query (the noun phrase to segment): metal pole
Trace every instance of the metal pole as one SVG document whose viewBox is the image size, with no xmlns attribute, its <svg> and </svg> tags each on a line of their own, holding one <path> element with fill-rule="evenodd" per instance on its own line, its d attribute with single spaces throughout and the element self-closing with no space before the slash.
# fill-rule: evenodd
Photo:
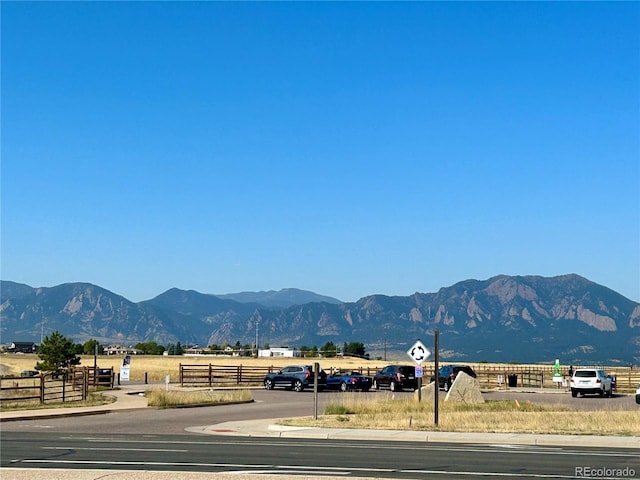
<svg viewBox="0 0 640 480">
<path fill-rule="evenodd" d="M 434 337 L 434 366 L 435 370 L 434 401 L 434 424 L 438 426 L 438 411 L 439 389 L 439 383 L 438 372 L 439 368 L 438 361 L 439 337 L 439 330 L 435 328 Z"/>
<path fill-rule="evenodd" d="M 97 385 L 97 378 L 98 374 L 97 361 L 98 348 L 98 344 L 97 341 L 94 347 L 94 363 L 93 380 L 94 386 Z"/>
<path fill-rule="evenodd" d="M 314 363 L 314 396 L 314 420 L 317 420 L 318 416 L 318 376 L 320 372 L 320 366 L 318 362 Z"/>
</svg>

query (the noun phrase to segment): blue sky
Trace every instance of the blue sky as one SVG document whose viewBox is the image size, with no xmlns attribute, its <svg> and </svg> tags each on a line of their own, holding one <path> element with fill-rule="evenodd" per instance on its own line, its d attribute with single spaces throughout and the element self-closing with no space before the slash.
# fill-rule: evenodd
<svg viewBox="0 0 640 480">
<path fill-rule="evenodd" d="M 498 274 L 555 276 L 574 272 L 640 301 L 640 3 L 431 2 L 259 2 L 2 2 L 1 278 L 40 287 L 79 281 L 94 283 L 138 302 L 175 287 L 213 294 L 297 287 L 349 301 L 371 294 L 404 295 L 435 290 L 469 278 L 486 279 Z"/>
</svg>

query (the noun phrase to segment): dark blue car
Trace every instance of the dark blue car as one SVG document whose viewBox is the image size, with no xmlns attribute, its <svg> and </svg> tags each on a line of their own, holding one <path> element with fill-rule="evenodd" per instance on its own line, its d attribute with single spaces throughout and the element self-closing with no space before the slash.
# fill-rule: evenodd
<svg viewBox="0 0 640 480">
<path fill-rule="evenodd" d="M 343 392 L 354 390 L 359 390 L 365 392 L 371 388 L 372 382 L 372 378 L 361 374 L 358 372 L 353 371 L 349 373 L 345 373 L 338 371 L 326 377 L 326 388 L 330 389 L 339 390 Z"/>
<path fill-rule="evenodd" d="M 283 387 L 286 389 L 291 389 L 297 392 L 301 392 L 306 388 L 314 388 L 314 374 L 312 365 L 295 365 L 285 367 L 277 372 L 267 374 L 263 380 L 264 388 L 270 390 L 276 387 Z M 324 370 L 320 369 L 317 382 L 319 390 L 323 389 L 325 385 L 326 374 Z"/>
</svg>

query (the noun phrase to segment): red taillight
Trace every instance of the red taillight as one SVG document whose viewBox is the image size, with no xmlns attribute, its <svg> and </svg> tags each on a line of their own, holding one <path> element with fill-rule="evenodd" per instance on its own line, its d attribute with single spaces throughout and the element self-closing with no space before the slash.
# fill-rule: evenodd
<svg viewBox="0 0 640 480">
<path fill-rule="evenodd" d="M 350 383 L 354 384 L 357 383 L 357 379 L 355 378 L 351 378 L 350 381 Z"/>
<path fill-rule="evenodd" d="M 600 384 L 601 382 L 602 384 L 602 381 L 599 377 L 596 381 L 596 383 Z"/>
<path fill-rule="evenodd" d="M 311 373 L 308 369 L 305 374 L 305 379 L 308 379 L 311 375 Z"/>
</svg>

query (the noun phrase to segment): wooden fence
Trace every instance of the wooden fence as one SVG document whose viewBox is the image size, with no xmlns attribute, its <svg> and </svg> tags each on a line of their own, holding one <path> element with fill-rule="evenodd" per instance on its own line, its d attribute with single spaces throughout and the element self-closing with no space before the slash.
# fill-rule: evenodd
<svg viewBox="0 0 640 480">
<path fill-rule="evenodd" d="M 210 364 L 206 365 L 180 364 L 179 381 L 182 386 L 207 386 L 260 385 L 267 373 L 276 372 L 283 367 L 277 366 L 250 366 L 244 365 L 225 366 Z M 470 364 L 477 375 L 481 388 L 502 388 L 506 389 L 511 387 L 560 388 L 563 386 L 553 381 L 553 366 L 492 365 L 476 364 Z M 616 378 L 617 391 L 630 393 L 635 391 L 640 382 L 640 370 L 627 367 L 605 369 L 608 373 Z M 374 367 L 362 366 L 357 368 L 350 367 L 349 370 L 371 377 L 380 370 L 379 366 Z M 434 373 L 433 365 L 424 366 L 423 373 L 424 379 L 428 381 Z M 563 367 L 562 372 L 566 387 L 569 380 L 568 367 Z M 326 373 L 331 374 L 335 369 L 331 368 Z"/>
<path fill-rule="evenodd" d="M 113 369 L 102 369 L 91 367 L 73 368 L 64 374 L 42 374 L 31 377 L 0 377 L 0 402 L 5 403 L 26 403 L 30 402 L 41 404 L 59 402 L 73 402 L 86 400 L 88 393 L 89 386 L 102 386 L 112 388 L 114 381 L 114 374 Z"/>
</svg>

